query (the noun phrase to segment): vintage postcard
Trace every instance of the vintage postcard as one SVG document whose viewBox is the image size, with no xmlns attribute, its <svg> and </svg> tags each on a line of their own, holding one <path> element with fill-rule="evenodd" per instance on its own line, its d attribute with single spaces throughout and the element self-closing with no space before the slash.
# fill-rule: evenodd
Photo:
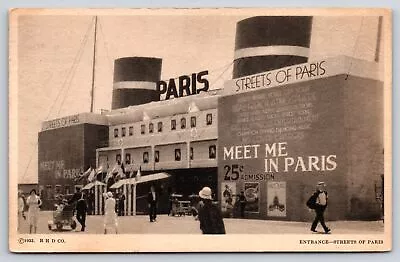
<svg viewBox="0 0 400 262">
<path fill-rule="evenodd" d="M 392 247 L 392 141 L 391 124 L 392 28 L 391 11 L 386 9 L 294 9 L 219 8 L 211 9 L 10 9 L 9 142 L 9 249 L 14 252 L 213 252 L 292 251 L 315 252 L 338 251 L 390 251 Z"/>
</svg>

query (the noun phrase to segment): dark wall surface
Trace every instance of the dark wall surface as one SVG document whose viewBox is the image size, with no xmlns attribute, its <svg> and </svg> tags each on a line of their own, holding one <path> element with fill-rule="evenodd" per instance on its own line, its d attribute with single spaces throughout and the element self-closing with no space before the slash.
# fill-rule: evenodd
<svg viewBox="0 0 400 262">
<path fill-rule="evenodd" d="M 218 145 L 218 173 L 219 183 L 228 182 L 236 182 L 236 193 L 252 187 L 258 190 L 253 212 L 248 212 L 249 217 L 268 219 L 277 219 L 297 221 L 307 221 L 312 219 L 313 214 L 308 212 L 305 202 L 315 189 L 316 182 L 325 181 L 329 195 L 329 207 L 326 213 L 328 219 L 333 220 L 353 218 L 359 219 L 376 217 L 375 195 L 370 194 L 374 183 L 370 181 L 370 175 L 365 172 L 365 168 L 374 164 L 365 165 L 365 161 L 370 157 L 368 152 L 375 149 L 375 144 L 379 144 L 382 126 L 379 121 L 382 103 L 378 94 L 382 87 L 375 81 L 363 79 L 348 80 L 345 74 L 331 77 L 219 98 L 218 111 L 219 116 Z M 356 200 L 357 204 L 352 204 L 355 192 L 367 189 L 368 193 L 360 193 Z M 275 209 L 274 195 L 278 197 L 281 211 Z M 224 146 L 228 151 L 232 146 L 237 155 L 224 153 Z M 366 139 L 372 140 L 374 145 L 366 143 Z M 266 143 L 271 151 L 266 155 Z M 259 145 L 256 157 L 254 148 Z M 243 153 L 247 144 L 247 154 Z M 290 165 L 292 158 L 295 164 Z M 374 112 L 367 117 L 369 111 Z M 275 142 L 276 150 L 272 150 Z"/>
</svg>

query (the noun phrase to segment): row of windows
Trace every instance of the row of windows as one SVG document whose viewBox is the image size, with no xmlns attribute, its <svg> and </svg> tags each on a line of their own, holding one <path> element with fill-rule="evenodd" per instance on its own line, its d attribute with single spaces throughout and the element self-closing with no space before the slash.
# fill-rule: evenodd
<svg viewBox="0 0 400 262">
<path fill-rule="evenodd" d="M 195 115 L 190 118 L 190 127 L 192 128 L 196 127 L 196 123 L 197 119 Z M 212 115 L 211 113 L 206 115 L 206 124 L 208 125 L 212 125 Z M 180 121 L 180 128 L 185 130 L 186 126 L 186 119 L 184 116 Z M 176 130 L 177 126 L 176 119 L 172 119 L 171 122 L 171 130 Z M 163 122 L 158 122 L 157 125 L 157 130 L 159 133 L 163 131 Z M 154 130 L 154 124 L 150 122 L 148 132 L 153 134 Z M 122 127 L 121 130 L 121 136 L 124 137 L 126 136 L 126 127 Z M 119 137 L 119 128 L 115 128 L 114 131 L 114 136 L 115 138 Z M 145 134 L 146 132 L 146 127 L 143 123 L 141 126 L 141 134 Z M 133 136 L 133 126 L 129 126 L 128 132 L 129 136 Z"/>
<path fill-rule="evenodd" d="M 215 145 L 211 145 L 210 147 L 209 145 L 209 159 L 215 159 L 216 157 L 216 147 Z M 181 161 L 181 149 L 176 149 L 174 150 L 175 154 L 175 161 Z M 130 164 L 134 161 L 131 160 L 131 154 L 126 152 L 125 157 L 125 164 Z M 142 158 L 143 163 L 148 163 L 149 161 L 149 152 L 143 152 L 143 160 Z M 157 149 L 154 153 L 154 162 L 156 162 L 156 163 L 160 161 L 160 153 Z M 192 146 L 190 149 L 190 160 L 194 160 L 194 150 Z M 116 162 L 121 165 L 121 155 L 117 153 L 116 158 Z"/>
</svg>

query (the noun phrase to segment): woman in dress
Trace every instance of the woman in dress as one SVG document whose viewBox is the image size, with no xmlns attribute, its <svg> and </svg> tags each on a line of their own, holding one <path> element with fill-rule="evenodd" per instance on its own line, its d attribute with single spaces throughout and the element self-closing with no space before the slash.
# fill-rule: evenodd
<svg viewBox="0 0 400 262">
<path fill-rule="evenodd" d="M 111 192 L 107 192 L 109 193 L 105 193 L 105 199 L 106 197 L 104 211 L 105 212 L 104 223 L 104 234 L 107 234 L 107 230 L 112 228 L 113 230 L 114 228 L 115 233 L 118 234 L 117 225 L 117 215 L 115 211 L 116 202 Z"/>
<path fill-rule="evenodd" d="M 27 199 L 26 203 L 28 207 L 28 219 L 30 228 L 29 232 L 32 233 L 32 229 L 33 229 L 33 233 L 36 233 L 38 220 L 39 213 L 42 202 L 38 195 L 37 194 L 35 189 L 32 189 L 28 198 Z"/>
</svg>

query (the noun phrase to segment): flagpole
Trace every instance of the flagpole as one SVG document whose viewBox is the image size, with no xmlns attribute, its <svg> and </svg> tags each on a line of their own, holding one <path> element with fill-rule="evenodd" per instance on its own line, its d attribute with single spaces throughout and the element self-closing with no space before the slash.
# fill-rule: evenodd
<svg viewBox="0 0 400 262">
<path fill-rule="evenodd" d="M 97 30 L 97 22 L 98 18 L 99 17 L 95 16 L 95 22 L 94 37 L 94 41 L 93 56 L 92 73 L 92 81 L 91 98 L 91 105 L 90 112 L 93 113 L 94 107 L 94 97 L 95 79 L 95 68 L 96 58 L 96 54 Z"/>
</svg>

